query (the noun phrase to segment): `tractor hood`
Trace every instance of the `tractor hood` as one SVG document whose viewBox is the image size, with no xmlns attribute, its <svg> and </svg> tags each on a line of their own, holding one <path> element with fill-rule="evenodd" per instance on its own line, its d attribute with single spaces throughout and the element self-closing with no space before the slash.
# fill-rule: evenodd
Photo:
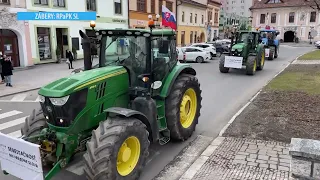
<svg viewBox="0 0 320 180">
<path fill-rule="evenodd" d="M 236 51 L 241 52 L 243 49 L 245 45 L 244 43 L 238 43 L 232 46 L 232 51 L 238 50 Z"/>
<path fill-rule="evenodd" d="M 92 83 L 94 83 L 106 78 L 113 76 L 111 75 L 116 75 L 121 73 L 126 73 L 126 69 L 124 67 L 120 66 L 106 66 L 108 67 L 99 68 L 70 75 L 70 76 L 57 80 L 43 87 L 39 90 L 39 95 L 41 95 L 47 97 L 63 97 L 69 95 L 73 92 L 83 89 L 89 86 L 92 86 Z"/>
</svg>

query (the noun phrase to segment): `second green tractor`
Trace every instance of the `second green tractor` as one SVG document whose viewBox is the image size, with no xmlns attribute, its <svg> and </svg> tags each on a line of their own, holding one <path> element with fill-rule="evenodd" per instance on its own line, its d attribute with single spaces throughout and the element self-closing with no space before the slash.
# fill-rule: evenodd
<svg viewBox="0 0 320 180">
<path fill-rule="evenodd" d="M 219 69 L 221 73 L 228 73 L 230 69 L 234 68 L 237 69 L 241 69 L 245 65 L 246 75 L 254 75 L 258 71 L 263 70 L 265 62 L 265 48 L 261 40 L 259 32 L 253 31 L 236 31 L 234 35 L 231 40 L 231 50 L 227 54 L 223 54 L 220 59 L 219 65 Z M 238 63 L 237 67 L 230 65 L 235 62 Z"/>
</svg>

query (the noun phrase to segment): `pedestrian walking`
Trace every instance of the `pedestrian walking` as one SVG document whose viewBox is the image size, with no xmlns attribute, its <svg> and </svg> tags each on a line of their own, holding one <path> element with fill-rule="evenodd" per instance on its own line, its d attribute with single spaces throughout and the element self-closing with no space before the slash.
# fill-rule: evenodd
<svg viewBox="0 0 320 180">
<path fill-rule="evenodd" d="M 4 60 L 2 54 L 2 52 L 0 52 L 0 72 L 1 80 L 0 84 L 4 84 L 5 80 L 4 76 L 2 72 L 2 63 Z"/>
<path fill-rule="evenodd" d="M 7 86 L 12 87 L 11 77 L 13 74 L 12 69 L 13 71 L 13 68 L 12 63 L 10 58 L 7 58 L 5 54 L 3 56 L 4 61 L 3 59 L 2 64 L 2 73 L 5 79 L 6 85 Z"/>
<path fill-rule="evenodd" d="M 69 50 L 68 51 L 67 56 L 68 58 L 67 63 L 69 67 L 69 69 L 74 69 L 72 63 L 74 59 L 73 53 Z"/>
</svg>

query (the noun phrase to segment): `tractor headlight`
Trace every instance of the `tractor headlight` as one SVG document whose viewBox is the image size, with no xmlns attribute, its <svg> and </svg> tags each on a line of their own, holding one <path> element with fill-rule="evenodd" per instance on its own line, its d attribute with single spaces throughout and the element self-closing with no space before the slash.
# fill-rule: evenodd
<svg viewBox="0 0 320 180">
<path fill-rule="evenodd" d="M 39 102 L 44 103 L 45 101 L 45 97 L 40 95 L 39 96 Z"/>
<path fill-rule="evenodd" d="M 62 106 L 68 101 L 69 97 L 70 96 L 64 96 L 66 97 L 58 98 L 49 98 L 52 104 L 58 106 Z"/>
</svg>

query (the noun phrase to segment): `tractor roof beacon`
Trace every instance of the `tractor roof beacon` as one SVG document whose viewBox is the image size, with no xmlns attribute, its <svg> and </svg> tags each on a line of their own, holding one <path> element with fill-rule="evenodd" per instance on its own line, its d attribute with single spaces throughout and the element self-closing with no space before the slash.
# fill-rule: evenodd
<svg viewBox="0 0 320 180">
<path fill-rule="evenodd" d="M 280 49 L 280 41 L 277 39 L 275 38 L 281 33 L 277 30 L 271 29 L 259 29 L 260 35 L 262 39 L 262 43 L 266 46 L 264 47 L 269 50 L 269 52 L 266 57 L 269 60 L 273 60 L 278 57 Z"/>
<path fill-rule="evenodd" d="M 86 151 L 84 155 L 84 168 L 85 176 L 90 180 L 114 180 L 123 179 L 132 180 L 138 178 L 146 162 L 148 155 L 149 144 L 157 142 L 164 146 L 171 139 L 183 141 L 189 138 L 193 133 L 197 124 L 200 113 L 202 99 L 200 85 L 196 76 L 196 71 L 188 64 L 181 64 L 177 62 L 176 45 L 176 32 L 168 29 L 156 29 L 152 19 L 149 23 L 150 30 L 126 29 L 116 29 L 94 30 L 95 24 L 90 24 L 96 35 L 90 38 L 84 32 L 79 31 L 82 38 L 82 46 L 84 53 L 84 71 L 80 70 L 69 76 L 50 83 L 39 90 L 41 109 L 33 111 L 22 129 L 22 138 L 26 141 L 40 145 L 41 158 L 43 166 L 48 166 L 52 169 L 45 174 L 45 180 L 49 180 L 68 164 L 76 153 Z M 91 55 L 99 55 L 99 62 L 95 62 Z"/>
<path fill-rule="evenodd" d="M 221 73 L 228 73 L 231 68 L 238 69 L 242 69 L 243 66 L 246 66 L 246 75 L 254 75 L 258 71 L 263 69 L 265 61 L 265 50 L 264 46 L 261 42 L 260 34 L 256 31 L 238 31 L 232 34 L 231 41 L 230 51 L 222 55 L 220 59 L 219 65 L 219 69 Z"/>
</svg>

